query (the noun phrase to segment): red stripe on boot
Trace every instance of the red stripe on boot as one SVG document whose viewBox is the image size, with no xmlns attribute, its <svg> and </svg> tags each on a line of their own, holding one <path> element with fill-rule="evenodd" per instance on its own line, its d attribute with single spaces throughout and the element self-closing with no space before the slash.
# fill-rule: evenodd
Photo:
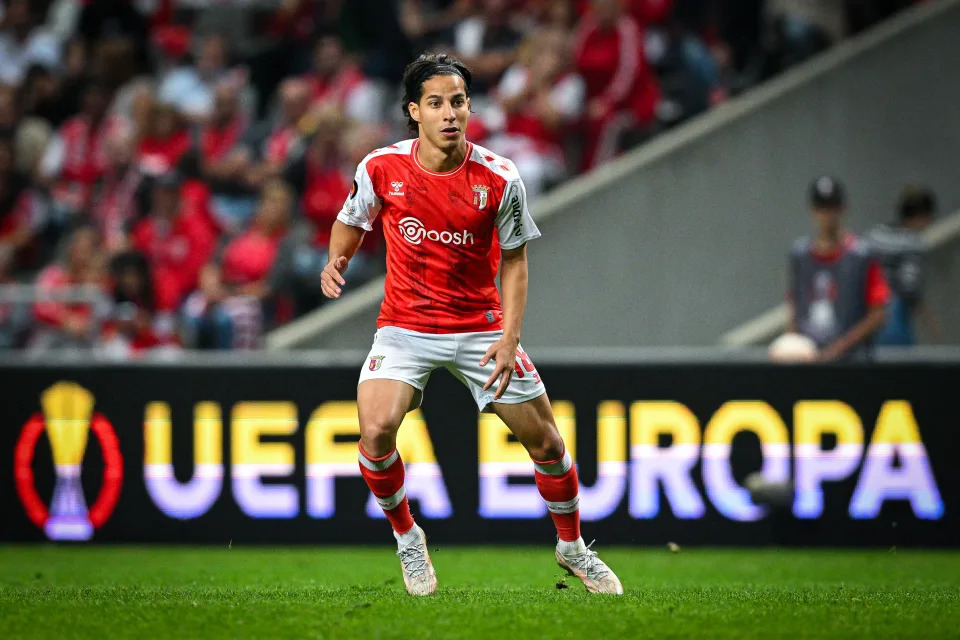
<svg viewBox="0 0 960 640">
<path fill-rule="evenodd" d="M 404 466 L 401 458 L 397 455 L 394 461 L 384 469 L 369 469 L 362 460 L 358 462 L 361 473 L 372 493 L 379 499 L 388 499 L 397 495 L 404 487 Z M 405 533 L 413 527 L 414 523 L 406 496 L 394 507 L 389 509 L 383 508 L 384 513 L 395 531 L 399 534 Z M 374 466 L 378 466 L 394 455 L 394 450 L 382 457 L 376 458 L 370 456 L 358 445 L 359 455 Z"/>
</svg>

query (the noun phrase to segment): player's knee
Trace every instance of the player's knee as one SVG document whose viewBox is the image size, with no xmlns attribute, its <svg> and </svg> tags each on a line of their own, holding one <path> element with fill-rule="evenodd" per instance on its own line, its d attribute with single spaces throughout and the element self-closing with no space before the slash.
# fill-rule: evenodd
<svg viewBox="0 0 960 640">
<path fill-rule="evenodd" d="M 396 435 L 398 426 L 388 419 L 382 418 L 368 418 L 361 421 L 361 445 L 367 454 L 374 457 L 379 457 L 389 453 L 396 447 Z"/>
<path fill-rule="evenodd" d="M 546 429 L 536 438 L 528 444 L 527 449 L 530 456 L 533 460 L 540 461 L 548 461 L 557 460 L 563 456 L 565 447 L 564 443 L 556 428 L 551 426 L 552 428 Z"/>
</svg>

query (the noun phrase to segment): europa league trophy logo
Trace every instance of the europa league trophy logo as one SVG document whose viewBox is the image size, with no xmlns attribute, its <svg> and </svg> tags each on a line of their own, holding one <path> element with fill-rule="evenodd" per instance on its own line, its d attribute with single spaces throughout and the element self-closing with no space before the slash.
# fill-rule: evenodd
<svg viewBox="0 0 960 640">
<path fill-rule="evenodd" d="M 69 540 L 87 540 L 93 536 L 93 526 L 90 520 L 81 483 L 81 463 L 87 445 L 94 399 L 92 394 L 75 383 L 60 382 L 46 390 L 41 396 L 41 405 L 44 416 L 45 429 L 50 442 L 55 467 L 56 479 L 49 517 L 43 528 L 50 539 Z"/>
</svg>

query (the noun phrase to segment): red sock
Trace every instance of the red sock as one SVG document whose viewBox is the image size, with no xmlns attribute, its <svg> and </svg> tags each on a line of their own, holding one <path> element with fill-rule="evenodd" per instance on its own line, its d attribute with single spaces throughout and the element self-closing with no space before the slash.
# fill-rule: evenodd
<svg viewBox="0 0 960 640">
<path fill-rule="evenodd" d="M 543 462 L 535 461 L 535 480 L 540 494 L 546 502 L 557 531 L 559 539 L 563 541 L 575 541 L 580 538 L 580 522 L 577 472 L 569 452 L 565 451 L 563 456 L 556 460 Z"/>
<path fill-rule="evenodd" d="M 405 493 L 404 482 L 404 466 L 396 449 L 381 458 L 370 457 L 359 444 L 359 463 L 361 474 L 396 532 L 400 534 L 406 533 L 415 525 Z"/>
</svg>

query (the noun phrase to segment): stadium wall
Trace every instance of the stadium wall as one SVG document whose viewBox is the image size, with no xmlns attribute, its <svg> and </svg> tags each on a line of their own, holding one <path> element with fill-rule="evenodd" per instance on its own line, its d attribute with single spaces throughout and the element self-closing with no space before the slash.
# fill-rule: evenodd
<svg viewBox="0 0 960 640">
<path fill-rule="evenodd" d="M 579 463 L 585 535 L 608 544 L 837 545 L 956 546 L 960 541 L 960 451 L 955 428 L 960 409 L 945 388 L 960 379 L 960 361 L 882 363 L 871 366 L 780 367 L 752 362 L 605 362 L 594 359 L 572 364 L 542 364 L 539 370 L 550 389 L 559 427 Z M 34 363 L 0 365 L 0 383 L 6 389 L 0 434 L 0 541 L 88 540 L 97 542 L 288 543 L 385 543 L 389 531 L 359 475 L 356 456 L 355 364 L 358 353 L 285 358 L 286 362 L 202 359 L 180 364 Z M 408 472 L 407 491 L 416 514 L 435 543 L 523 543 L 550 540 L 553 529 L 532 480 L 529 458 L 496 417 L 478 414 L 465 388 L 443 371 L 433 377 L 422 409 L 407 416 L 398 444 Z"/>
<path fill-rule="evenodd" d="M 568 184 L 545 198 L 534 211 L 544 236 L 530 245 L 531 287 L 524 338 L 527 347 L 669 345 L 705 345 L 715 343 L 721 334 L 783 299 L 787 252 L 794 237 L 810 231 L 805 199 L 810 179 L 823 172 L 837 175 L 847 184 L 850 204 L 848 223 L 855 231 L 892 218 L 895 198 L 904 181 L 918 181 L 934 187 L 946 212 L 960 207 L 960 184 L 955 175 L 956 158 L 960 156 L 960 120 L 955 116 L 960 93 L 960 0 L 942 0 L 920 6 L 662 137 L 614 163 Z M 350 314 L 321 315 L 271 339 L 272 346 L 360 348 L 370 343 L 379 295 L 377 282 Z"/>
</svg>

